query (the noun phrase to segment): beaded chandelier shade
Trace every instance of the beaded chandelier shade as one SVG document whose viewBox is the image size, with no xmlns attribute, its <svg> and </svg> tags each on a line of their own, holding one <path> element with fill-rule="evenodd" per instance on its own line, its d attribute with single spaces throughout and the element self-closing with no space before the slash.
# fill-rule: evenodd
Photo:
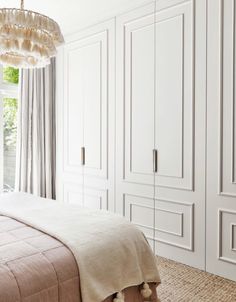
<svg viewBox="0 0 236 302">
<path fill-rule="evenodd" d="M 40 68 L 50 64 L 50 58 L 55 56 L 57 51 L 56 48 L 65 42 L 59 26 L 56 22 L 48 17 L 38 13 L 24 9 L 24 0 L 21 0 L 21 9 L 11 8 L 4 8 L 0 9 L 0 61 L 2 64 L 20 68 Z"/>
</svg>

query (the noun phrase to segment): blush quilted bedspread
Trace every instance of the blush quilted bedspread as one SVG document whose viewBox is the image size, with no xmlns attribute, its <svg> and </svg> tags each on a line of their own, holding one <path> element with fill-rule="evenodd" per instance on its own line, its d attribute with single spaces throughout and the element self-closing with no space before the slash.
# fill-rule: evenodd
<svg viewBox="0 0 236 302">
<path fill-rule="evenodd" d="M 79 272 L 76 261 L 70 250 L 59 241 L 44 233 L 6 216 L 0 216 L 0 302 L 82 302 L 80 292 Z M 143 302 L 143 298 L 140 294 L 140 286 L 125 289 L 125 302 Z M 152 283 L 153 295 L 150 301 L 156 301 L 156 296 L 155 285 Z M 112 302 L 115 296 L 110 296 L 103 302 Z M 92 301 L 82 301 L 85 302 L 94 302 Z"/>
</svg>

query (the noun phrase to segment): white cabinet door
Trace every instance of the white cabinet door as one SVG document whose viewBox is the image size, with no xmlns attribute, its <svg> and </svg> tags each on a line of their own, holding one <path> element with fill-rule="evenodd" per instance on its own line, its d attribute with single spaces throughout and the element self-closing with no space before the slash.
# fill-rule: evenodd
<svg viewBox="0 0 236 302">
<path fill-rule="evenodd" d="M 236 127 L 236 117 L 235 94 L 236 47 L 236 5 L 234 0 L 209 0 L 209 22 L 208 27 L 209 31 L 208 66 L 208 139 L 207 149 L 208 151 L 207 180 L 207 238 L 206 242 L 207 250 L 207 271 L 217 274 L 236 281 L 236 177 L 235 179 L 236 169 L 235 161 L 236 155 Z"/>
<path fill-rule="evenodd" d="M 154 231 L 154 184 L 153 161 L 152 157 L 154 146 L 154 72 L 155 68 L 154 59 L 154 15 L 155 5 L 153 3 L 132 11 L 117 18 L 116 37 L 116 43 L 117 47 L 116 54 L 117 59 L 116 64 L 116 150 L 116 211 L 122 214 L 137 225 L 143 230 L 150 242 L 153 241 Z"/>
<path fill-rule="evenodd" d="M 65 64 L 64 83 L 65 83 L 63 113 L 64 111 L 64 145 L 64 168 L 66 172 L 73 172 L 81 174 L 82 173 L 81 154 L 81 148 L 83 147 L 84 135 L 83 130 L 84 116 L 83 112 L 84 100 L 84 76 L 83 69 L 85 69 L 85 60 L 87 56 L 86 50 L 78 43 L 74 43 L 65 46 L 65 56 L 64 60 Z"/>
<path fill-rule="evenodd" d="M 160 0 L 156 2 L 155 35 L 155 63 L 156 67 L 155 76 L 156 83 L 155 90 L 155 148 L 157 152 L 157 171 L 155 175 L 155 229 L 156 253 L 163 256 L 203 269 L 205 268 L 205 137 L 206 77 L 206 0 L 189 0 L 185 1 L 175 0 Z"/>
<path fill-rule="evenodd" d="M 64 97 L 63 104 L 60 108 L 60 115 L 63 122 L 59 126 L 64 148 L 63 156 L 62 182 L 71 183 L 75 183 L 84 188 L 82 194 L 73 195 L 73 198 L 67 198 L 67 200 L 75 200 L 75 195 L 85 206 L 94 204 L 94 208 L 98 208 L 97 202 L 91 202 L 93 194 L 89 194 L 93 189 L 96 194 L 98 188 L 109 195 L 109 206 L 106 201 L 102 203 L 108 208 L 112 210 L 114 207 L 114 129 L 115 125 L 114 110 L 114 66 L 115 60 L 114 56 L 115 36 L 114 32 L 115 21 L 112 19 L 92 27 L 70 37 L 67 42 L 64 51 Z M 81 161 L 82 150 L 84 150 L 83 160 Z"/>
<path fill-rule="evenodd" d="M 89 37 L 81 40 L 82 46 L 85 42 L 86 46 L 82 48 L 86 55 L 83 59 L 83 64 L 81 67 L 83 74 L 83 81 L 81 84 L 84 91 L 83 100 L 84 122 L 84 130 L 85 164 L 85 173 L 93 176 L 107 178 L 108 156 L 108 110 L 108 62 L 108 38 L 107 31 L 104 31 L 92 33 Z"/>
<path fill-rule="evenodd" d="M 82 86 L 77 84 L 83 80 L 83 76 L 80 69 L 82 54 L 77 44 L 76 43 L 72 45 L 67 45 L 59 50 L 57 58 L 57 200 L 64 201 L 66 188 L 64 188 L 66 183 L 77 183 L 78 186 L 82 186 L 83 182 L 83 167 L 81 161 L 81 149 L 83 146 L 83 96 L 83 91 Z M 78 199 L 78 203 L 83 203 L 83 194 Z"/>
<path fill-rule="evenodd" d="M 117 98 L 116 103 L 117 125 L 117 147 L 116 210 L 140 227 L 154 246 L 157 254 L 204 269 L 205 265 L 205 148 L 206 66 L 206 1 L 159 0 L 154 4 L 148 5 L 117 18 Z M 157 149 L 158 165 L 157 173 L 153 174 L 153 149 Z"/>
<path fill-rule="evenodd" d="M 86 44 L 86 59 L 84 59 L 84 72 L 84 81 L 83 85 L 84 93 L 84 104 L 83 108 L 84 114 L 84 120 L 83 127 L 85 155 L 84 176 L 84 202 L 85 206 L 94 204 L 94 208 L 105 208 L 113 211 L 115 202 L 114 191 L 114 151 L 115 139 L 114 135 L 115 131 L 115 19 L 103 22 L 86 30 L 81 33 L 81 38 L 79 43 Z M 96 196 L 97 201 L 105 194 L 108 198 L 108 202 L 102 197 L 101 205 L 98 206 L 98 201 L 95 202 L 91 196 Z"/>
<path fill-rule="evenodd" d="M 154 16 L 153 11 L 154 7 L 152 4 L 139 10 L 136 10 L 122 18 L 118 19 L 118 30 L 123 36 L 118 43 L 118 47 L 121 47 L 120 43 L 122 43 L 123 53 L 123 59 L 117 64 L 117 68 L 121 69 L 124 63 L 123 70 L 119 72 L 122 73 L 124 82 L 123 90 L 117 87 L 119 93 L 123 91 L 124 117 L 123 123 L 124 127 L 124 135 L 123 139 L 124 153 L 124 180 L 129 182 L 153 185 L 152 151 L 154 146 Z M 122 102 L 121 98 L 116 102 Z M 132 17 L 137 19 L 132 21 Z"/>
<path fill-rule="evenodd" d="M 157 1 L 156 24 L 156 80 L 155 133 L 155 141 L 158 152 L 158 168 L 157 179 L 158 185 L 188 190 L 193 190 L 193 164 L 194 148 L 193 144 L 194 138 L 193 126 L 194 118 L 194 36 L 194 10 L 194 1 L 188 1 L 177 3 L 180 1 L 169 1 L 169 7 L 164 7 Z"/>
</svg>

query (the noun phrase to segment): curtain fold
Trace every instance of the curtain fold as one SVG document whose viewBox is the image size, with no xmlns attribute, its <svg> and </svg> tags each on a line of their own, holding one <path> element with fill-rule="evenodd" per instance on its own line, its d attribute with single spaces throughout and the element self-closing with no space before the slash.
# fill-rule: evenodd
<svg viewBox="0 0 236 302">
<path fill-rule="evenodd" d="M 39 69 L 21 70 L 20 95 L 20 102 L 18 120 L 17 156 L 16 161 L 16 191 L 21 191 L 35 194 L 42 197 L 51 198 L 55 199 L 55 194 L 56 144 L 56 111 L 55 106 L 56 76 L 55 69 L 55 58 L 51 60 L 51 64 L 45 68 Z"/>
</svg>

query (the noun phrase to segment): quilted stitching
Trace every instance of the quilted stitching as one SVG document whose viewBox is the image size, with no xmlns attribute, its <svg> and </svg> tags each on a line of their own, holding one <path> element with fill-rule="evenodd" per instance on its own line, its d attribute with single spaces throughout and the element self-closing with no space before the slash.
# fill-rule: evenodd
<svg viewBox="0 0 236 302">
<path fill-rule="evenodd" d="M 13 219 L 4 216 L 0 216 L 0 301 L 3 302 L 55 302 L 76 302 L 80 301 L 79 283 L 79 276 L 76 262 L 72 254 L 62 243 L 48 235 L 43 233 Z"/>
<path fill-rule="evenodd" d="M 57 240 L 46 234 L 13 219 L 0 215 L 0 302 L 81 302 L 79 282 L 79 274 L 76 262 L 70 250 Z M 124 290 L 125 298 L 125 302 L 143 302 L 139 287 L 135 286 Z M 153 293 L 152 301 L 156 301 L 155 285 L 152 285 Z M 114 294 L 103 301 L 104 302 L 113 302 Z M 82 301 L 85 302 L 93 302 L 91 301 Z"/>
</svg>

